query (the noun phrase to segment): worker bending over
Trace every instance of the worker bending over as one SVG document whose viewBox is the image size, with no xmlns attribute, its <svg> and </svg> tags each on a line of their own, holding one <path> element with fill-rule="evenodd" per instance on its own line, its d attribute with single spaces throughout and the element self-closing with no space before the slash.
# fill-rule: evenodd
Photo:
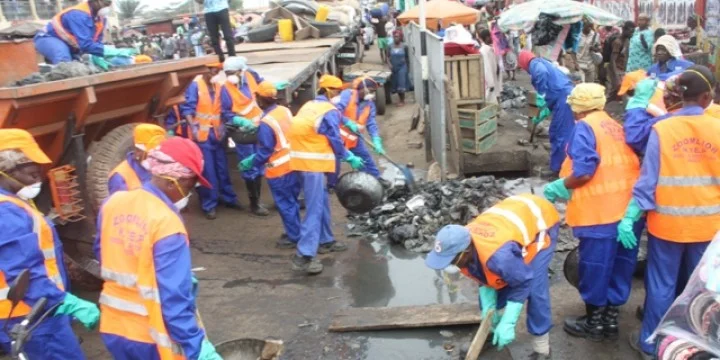
<svg viewBox="0 0 720 360">
<path fill-rule="evenodd" d="M 290 169 L 297 172 L 302 184 L 306 207 L 306 213 L 301 225 L 300 237 L 296 254 L 292 261 L 293 270 L 314 274 L 322 272 L 323 266 L 316 257 L 318 252 L 323 253 L 347 250 L 347 246 L 335 240 L 332 229 L 328 190 L 333 187 L 339 167 L 336 163 L 336 159 L 342 159 L 350 164 L 353 169 L 359 169 L 364 165 L 362 160 L 344 147 L 338 131 L 342 115 L 329 100 L 341 91 L 342 81 L 335 76 L 323 75 L 319 80 L 319 93 L 315 100 L 311 100 L 302 106 L 292 121 L 289 134 L 290 148 Z"/>
<path fill-rule="evenodd" d="M 169 109 L 167 114 L 165 118 L 164 125 L 168 135 L 171 136 L 178 136 L 186 138 L 190 137 L 189 136 L 188 131 L 188 127 L 186 122 L 182 120 L 182 116 L 180 114 L 180 109 L 179 105 L 174 105 Z"/>
<path fill-rule="evenodd" d="M 720 131 L 718 119 L 704 112 L 712 104 L 715 79 L 707 67 L 695 65 L 681 73 L 677 84 L 683 95 L 683 107 L 664 120 L 657 122 L 652 128 L 647 145 L 639 179 L 636 184 L 624 217 L 618 225 L 619 239 L 625 244 L 637 247 L 637 237 L 632 230 L 634 224 L 647 212 L 648 238 L 647 269 L 645 276 L 646 295 L 643 321 L 640 333 L 634 332 L 631 336 L 630 343 L 643 357 L 650 359 L 656 345 L 647 341 L 674 300 L 677 292 L 681 292 L 685 285 L 678 282 L 688 278 L 697 265 L 709 243 L 720 228 L 720 187 L 717 174 L 720 174 L 720 147 L 717 136 Z"/>
<path fill-rule="evenodd" d="M 361 169 L 377 178 L 381 177 L 379 171 L 372 157 L 368 151 L 364 142 L 359 138 L 363 130 L 366 130 L 371 137 L 375 152 L 381 155 L 385 153 L 376 120 L 375 93 L 378 84 L 369 77 L 359 77 L 353 81 L 350 88 L 342 91 L 338 100 L 333 102 L 338 110 L 343 114 L 342 124 L 340 127 L 340 133 L 346 148 L 361 158 L 362 158 L 365 166 Z"/>
<path fill-rule="evenodd" d="M 177 137 L 165 141 L 156 149 L 149 152 L 148 161 L 152 178 L 139 189 L 114 193 L 103 205 L 98 216 L 98 235 L 95 242 L 95 252 L 100 264 L 104 285 L 99 301 L 101 305 L 101 336 L 108 350 L 114 359 L 191 359 L 210 360 L 221 359 L 196 320 L 188 234 L 179 211 L 187 205 L 192 190 L 197 182 L 206 187 L 212 186 L 201 174 L 203 160 L 201 150 L 189 140 Z"/>
<path fill-rule="evenodd" d="M 41 191 L 43 165 L 52 164 L 50 160 L 27 131 L 18 129 L 0 129 L 0 226 L 0 321 L 0 328 L 10 330 L 13 326 L 22 322 L 39 299 L 46 298 L 47 302 L 40 314 L 55 306 L 59 306 L 49 317 L 38 324 L 23 349 L 29 359 L 63 360 L 86 358 L 71 327 L 71 317 L 79 321 L 88 329 L 95 329 L 100 315 L 96 305 L 78 298 L 67 291 L 69 283 L 64 265 L 62 244 L 52 224 L 35 207 L 32 201 Z M 7 297 L 8 288 L 25 268 L 30 272 L 29 286 L 22 300 L 10 314 L 11 304 Z M 7 354 L 11 354 L 11 339 L 6 331 L 0 331 L 0 349 Z"/>
<path fill-rule="evenodd" d="M 245 132 L 256 132 L 263 112 L 256 102 L 255 95 L 259 83 L 264 80 L 260 75 L 248 67 L 246 58 L 237 56 L 227 58 L 222 66 L 228 81 L 222 88 L 221 96 L 222 102 L 222 117 L 225 124 L 234 126 Z M 242 172 L 242 177 L 245 182 L 248 193 L 252 213 L 259 216 L 266 216 L 270 213 L 260 202 L 261 186 L 263 173 L 262 168 L 251 168 Z M 256 152 L 256 144 L 234 144 L 239 160 L 245 159 Z"/>
<path fill-rule="evenodd" d="M 534 195 L 524 194 L 507 198 L 494 205 L 465 226 L 451 224 L 444 227 L 437 234 L 434 249 L 426 257 L 426 265 L 432 269 L 441 270 L 453 265 L 458 267 L 462 273 L 479 284 L 479 299 L 483 322 L 491 310 L 495 312 L 492 320 L 493 344 L 501 349 L 515 340 L 515 327 L 524 304 L 527 299 L 527 329 L 533 336 L 533 350 L 530 360 L 550 359 L 549 332 L 552 326 L 548 271 L 559 233 L 559 214 L 549 201 Z M 500 315 L 498 309 L 505 311 Z"/>
<path fill-rule="evenodd" d="M 288 137 L 293 115 L 288 108 L 278 105 L 277 92 L 275 85 L 268 81 L 263 81 L 258 86 L 256 93 L 256 100 L 263 112 L 257 132 L 258 142 L 255 153 L 242 160 L 240 164 L 240 170 L 246 172 L 254 168 L 260 174 L 264 170 L 276 207 L 281 216 L 285 232 L 276 245 L 280 248 L 292 248 L 296 246 L 300 238 L 300 208 L 298 200 L 301 185 L 298 174 L 290 169 L 290 145 Z"/>
<path fill-rule="evenodd" d="M 111 12 L 112 0 L 89 0 L 68 8 L 55 15 L 47 25 L 35 35 L 34 42 L 36 50 L 45 57 L 50 64 L 57 64 L 63 62 L 70 62 L 85 54 L 90 54 L 94 63 L 106 69 L 109 64 L 105 58 L 117 56 L 132 56 L 136 54 L 135 49 L 120 49 L 103 45 L 103 35 L 106 24 L 106 18 Z"/>
<path fill-rule="evenodd" d="M 216 208 L 219 202 L 223 202 L 226 207 L 238 210 L 243 209 L 232 186 L 228 168 L 228 161 L 223 142 L 226 135 L 225 125 L 221 120 L 221 107 L 220 92 L 223 85 L 210 81 L 220 70 L 221 64 L 217 63 L 209 65 L 211 71 L 203 75 L 198 75 L 188 87 L 185 93 L 186 102 L 182 104 L 180 108 L 181 114 L 190 128 L 190 138 L 198 144 L 203 154 L 204 161 L 203 176 L 208 179 L 211 186 L 202 186 L 198 188 L 202 209 L 207 219 L 216 220 Z"/>
<path fill-rule="evenodd" d="M 587 311 L 584 315 L 567 319 L 563 329 L 571 335 L 601 342 L 604 338 L 617 339 L 619 307 L 627 302 L 630 293 L 637 256 L 637 247 L 618 243 L 617 225 L 623 215 L 626 204 L 630 200 L 633 186 L 639 175 L 639 159 L 626 143 L 622 126 L 603 111 L 606 101 L 604 86 L 593 83 L 582 83 L 575 87 L 567 100 L 577 121 L 567 146 L 567 156 L 560 172 L 560 178 L 545 187 L 544 195 L 551 202 L 561 199 L 567 201 L 566 222 L 572 228 L 574 236 L 580 239 L 579 250 L 579 290 Z M 642 232 L 644 221 L 637 221 L 634 230 L 638 237 Z"/>
<path fill-rule="evenodd" d="M 572 112 L 566 101 L 574 86 L 568 76 L 552 63 L 543 58 L 537 57 L 529 51 L 524 50 L 519 53 L 518 65 L 531 75 L 531 82 L 538 95 L 538 107 L 542 108 L 541 112 L 537 117 L 533 118 L 533 122 L 538 123 L 552 113 L 552 118 L 549 131 L 551 145 L 550 164 L 550 169 L 555 172 L 559 171 L 565 158 L 565 149 L 574 125 L 574 120 Z"/>
<path fill-rule="evenodd" d="M 109 194 L 122 190 L 132 190 L 140 187 L 142 184 L 150 179 L 150 174 L 146 168 L 147 164 L 143 161 L 147 158 L 147 152 L 158 146 L 165 138 L 165 129 L 157 125 L 151 124 L 139 124 L 134 128 L 133 135 L 134 147 L 132 151 L 128 152 L 126 159 L 111 171 L 108 182 Z"/>
</svg>

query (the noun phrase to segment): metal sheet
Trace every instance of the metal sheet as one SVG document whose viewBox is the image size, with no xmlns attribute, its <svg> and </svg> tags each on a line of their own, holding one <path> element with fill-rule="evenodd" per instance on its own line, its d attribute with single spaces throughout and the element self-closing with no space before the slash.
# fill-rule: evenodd
<svg viewBox="0 0 720 360">
<path fill-rule="evenodd" d="M 429 123 L 431 131 L 431 147 L 434 159 L 437 161 L 441 169 L 441 177 L 444 181 L 447 171 L 446 149 L 447 139 L 445 109 L 445 90 L 444 77 L 445 79 L 444 48 L 442 38 L 428 32 L 425 36 L 426 38 L 428 71 L 428 81 Z"/>
<path fill-rule="evenodd" d="M 422 73 L 421 30 L 418 25 L 414 23 L 411 23 L 405 27 L 405 37 L 407 40 L 410 63 L 410 72 L 414 86 L 415 100 L 417 104 L 424 104 L 423 97 L 424 91 Z"/>
</svg>

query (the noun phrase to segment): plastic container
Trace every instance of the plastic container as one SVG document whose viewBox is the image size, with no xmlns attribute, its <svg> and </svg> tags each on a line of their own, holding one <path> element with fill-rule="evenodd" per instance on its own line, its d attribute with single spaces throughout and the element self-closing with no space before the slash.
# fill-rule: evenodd
<svg viewBox="0 0 720 360">
<path fill-rule="evenodd" d="M 293 23 L 291 19 L 282 19 L 278 21 L 278 33 L 282 41 L 286 42 L 293 41 L 294 34 L 293 29 Z"/>
<path fill-rule="evenodd" d="M 330 10 L 328 6 L 324 5 L 319 5 L 318 8 L 315 19 L 315 21 L 320 22 L 324 22 L 327 20 Z"/>
</svg>

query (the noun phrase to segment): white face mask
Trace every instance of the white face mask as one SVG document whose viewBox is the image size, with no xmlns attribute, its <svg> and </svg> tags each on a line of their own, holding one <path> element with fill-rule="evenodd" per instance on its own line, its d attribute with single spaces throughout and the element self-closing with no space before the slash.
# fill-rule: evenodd
<svg viewBox="0 0 720 360">
<path fill-rule="evenodd" d="M 338 104 L 340 102 L 341 98 L 339 95 L 337 96 L 336 96 L 330 99 L 331 103 L 336 104 Z"/>
<path fill-rule="evenodd" d="M 373 101 L 375 98 L 375 94 L 373 93 L 369 93 L 364 96 L 364 100 L 367 101 Z"/>
<path fill-rule="evenodd" d="M 109 7 L 105 7 L 101 9 L 100 9 L 97 14 L 99 18 L 105 18 L 111 15 L 111 8 Z"/>
<path fill-rule="evenodd" d="M 227 80 L 231 83 L 236 85 L 240 83 L 240 77 L 237 75 L 232 75 L 228 76 Z"/>
<path fill-rule="evenodd" d="M 25 186 L 16 193 L 18 197 L 25 200 L 29 200 L 33 199 L 38 196 L 41 190 L 42 185 L 41 181 L 33 184 Z"/>
<path fill-rule="evenodd" d="M 174 203 L 175 208 L 179 211 L 183 209 L 188 205 L 190 197 L 192 194 L 191 193 Z"/>
<path fill-rule="evenodd" d="M 461 271 L 460 270 L 457 266 L 450 264 L 452 265 L 450 265 L 443 269 L 444 272 L 448 274 L 455 274 Z"/>
<path fill-rule="evenodd" d="M 141 162 L 141 166 L 145 169 L 149 171 L 150 169 L 150 165 L 148 160 L 146 159 L 142 161 Z"/>
</svg>

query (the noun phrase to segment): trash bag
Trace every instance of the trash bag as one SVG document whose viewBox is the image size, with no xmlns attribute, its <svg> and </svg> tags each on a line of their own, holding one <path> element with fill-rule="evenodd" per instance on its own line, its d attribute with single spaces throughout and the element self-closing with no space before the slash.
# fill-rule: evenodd
<svg viewBox="0 0 720 360">
<path fill-rule="evenodd" d="M 562 30 L 562 26 L 555 24 L 554 21 L 559 17 L 542 13 L 541 13 L 538 20 L 531 31 L 532 37 L 532 42 L 534 46 L 542 46 L 547 45 L 555 41 Z"/>
</svg>

